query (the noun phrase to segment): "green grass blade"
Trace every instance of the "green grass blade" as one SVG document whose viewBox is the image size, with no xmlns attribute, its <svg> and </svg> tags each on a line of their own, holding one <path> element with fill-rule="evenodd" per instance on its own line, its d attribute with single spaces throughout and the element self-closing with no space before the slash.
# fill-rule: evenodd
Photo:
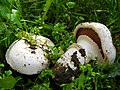
<svg viewBox="0 0 120 90">
<path fill-rule="evenodd" d="M 44 8 L 44 13 L 42 19 L 42 24 L 44 22 L 45 18 L 50 7 L 53 1 L 54 0 L 47 0 Z"/>
</svg>

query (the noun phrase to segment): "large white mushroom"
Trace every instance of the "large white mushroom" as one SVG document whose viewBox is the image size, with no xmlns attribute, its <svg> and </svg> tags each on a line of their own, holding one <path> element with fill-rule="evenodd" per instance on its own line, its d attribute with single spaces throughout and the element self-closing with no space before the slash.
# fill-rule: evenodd
<svg viewBox="0 0 120 90">
<path fill-rule="evenodd" d="M 97 60 L 99 64 L 100 63 L 105 62 L 110 63 L 110 64 L 114 62 L 116 55 L 116 50 L 112 42 L 111 34 L 107 27 L 104 25 L 99 23 L 93 22 L 90 23 L 88 22 L 84 23 L 82 23 L 77 26 L 74 31 L 74 35 L 77 41 L 77 42 L 71 45 L 68 49 L 58 60 L 56 64 L 53 68 L 53 73 L 54 71 L 55 76 L 54 80 L 60 83 L 63 83 L 68 82 L 72 80 L 80 74 L 79 65 L 80 64 L 84 65 L 85 64 L 90 62 L 90 60 Z"/>
<path fill-rule="evenodd" d="M 94 54 L 95 55 L 98 57 L 99 62 L 103 62 L 107 60 L 108 60 L 109 63 L 113 63 L 115 59 L 116 55 L 116 50 L 112 42 L 112 39 L 111 34 L 108 28 L 104 25 L 100 23 L 92 22 L 91 23 L 87 22 L 86 23 L 82 23 L 77 26 L 74 31 L 74 35 L 77 40 L 77 44 L 78 44 L 84 48 L 87 49 L 89 49 L 88 44 L 87 45 L 84 41 L 86 40 L 90 43 L 92 42 L 96 44 L 91 44 L 94 47 L 96 47 L 96 52 L 88 50 L 86 50 L 87 53 L 92 55 L 92 58 Z M 90 40 L 92 41 L 88 41 L 88 39 Z"/>
<path fill-rule="evenodd" d="M 51 48 L 50 50 L 49 46 L 54 46 L 53 42 L 47 38 L 42 36 L 33 36 L 33 39 L 36 40 L 36 44 L 33 44 L 25 40 L 17 40 L 12 43 L 8 49 L 6 53 L 6 57 L 5 55 L 7 63 L 11 66 L 11 68 L 22 74 L 31 75 L 36 74 L 40 72 L 49 66 L 49 61 L 46 56 L 49 53 L 51 53 Z"/>
</svg>

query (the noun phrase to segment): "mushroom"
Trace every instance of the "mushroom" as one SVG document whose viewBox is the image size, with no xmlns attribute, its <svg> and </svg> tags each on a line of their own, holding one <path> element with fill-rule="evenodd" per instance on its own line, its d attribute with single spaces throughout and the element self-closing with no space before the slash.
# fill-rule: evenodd
<svg viewBox="0 0 120 90">
<path fill-rule="evenodd" d="M 76 77 L 80 74 L 79 65 L 80 64 L 84 65 L 85 63 L 84 61 L 86 58 L 85 50 L 78 45 L 77 43 L 73 43 L 73 44 L 69 46 L 68 50 L 58 59 L 55 65 L 52 69 L 55 76 L 53 79 L 55 82 L 59 83 L 63 83 L 70 82 L 70 81 L 75 79 L 75 77 Z"/>
<path fill-rule="evenodd" d="M 46 53 L 51 53 L 51 48 L 50 50 L 49 46 L 54 46 L 53 42 L 47 38 L 42 36 L 34 36 L 32 37 L 35 41 L 36 39 L 36 44 L 33 44 L 25 40 L 17 40 L 12 43 L 8 49 L 5 56 L 6 58 L 7 63 L 11 66 L 11 68 L 22 74 L 31 75 L 36 74 L 40 72 L 49 66 L 49 61 L 46 56 L 48 54 Z"/>
<path fill-rule="evenodd" d="M 84 22 L 86 23 L 82 23 L 77 26 L 74 31 L 74 35 L 76 39 L 76 43 L 72 44 L 68 49 L 58 60 L 55 65 L 52 69 L 55 75 L 56 76 L 52 79 L 59 83 L 64 83 L 69 82 L 73 80 L 81 73 L 79 69 L 79 64 L 81 64 L 83 65 L 90 62 L 92 60 L 97 60 L 99 64 L 100 63 L 107 62 L 111 64 L 114 62 L 116 55 L 116 50 L 112 42 L 112 39 L 111 34 L 107 27 L 105 25 L 98 23 L 94 22 L 88 23 L 90 22 Z"/>
<path fill-rule="evenodd" d="M 115 59 L 116 55 L 116 50 L 112 42 L 112 39 L 111 34 L 108 28 L 104 25 L 100 23 L 92 22 L 91 23 L 87 22 L 86 23 L 82 23 L 77 26 L 74 31 L 74 35 L 77 40 L 77 44 L 84 48 L 85 48 L 87 53 L 92 55 L 93 58 L 95 54 L 96 55 L 98 60 L 100 61 L 98 62 L 103 62 L 107 60 L 108 60 L 109 63 L 113 63 Z M 96 51 L 94 52 L 90 50 L 86 50 L 88 49 L 89 49 L 89 48 L 85 42 L 83 42 L 85 39 L 85 37 L 88 41 L 88 39 L 92 41 L 89 41 L 89 43 L 92 42 L 96 44 L 91 44 Z"/>
</svg>

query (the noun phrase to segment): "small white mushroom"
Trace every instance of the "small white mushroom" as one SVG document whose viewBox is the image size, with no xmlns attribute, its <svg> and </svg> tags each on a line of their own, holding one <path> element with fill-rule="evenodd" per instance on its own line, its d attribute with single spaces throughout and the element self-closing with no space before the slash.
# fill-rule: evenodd
<svg viewBox="0 0 120 90">
<path fill-rule="evenodd" d="M 91 59 L 92 60 L 98 60 L 98 63 L 102 63 L 103 62 L 108 61 L 108 63 L 113 63 L 115 59 L 116 55 L 116 50 L 112 42 L 112 39 L 111 34 L 107 27 L 104 25 L 99 23 L 91 22 L 92 23 L 87 22 L 86 23 L 82 23 L 77 26 L 74 31 L 74 35 L 77 41 L 77 42 L 71 45 L 68 49 L 58 60 L 56 64 L 53 68 L 53 73 L 54 71 L 55 76 L 54 80 L 57 82 L 62 83 L 68 82 L 72 80 L 80 74 L 79 65 L 80 64 L 84 65 L 85 63 L 89 63 Z"/>
<path fill-rule="evenodd" d="M 85 50 L 81 48 L 78 44 L 74 43 L 73 43 L 63 55 L 58 59 L 56 64 L 55 65 L 52 69 L 54 74 L 55 75 L 54 80 L 59 83 L 63 83 L 68 82 L 72 80 L 80 74 L 79 65 L 80 64 L 84 65 L 85 63 L 86 58 L 86 54 Z"/>
<path fill-rule="evenodd" d="M 7 63 L 11 66 L 11 68 L 22 74 L 31 75 L 36 74 L 40 72 L 49 66 L 49 61 L 46 56 L 47 53 L 51 53 L 51 48 L 50 50 L 49 46 L 54 46 L 53 42 L 47 38 L 42 36 L 33 36 L 33 40 L 34 38 L 37 42 L 37 45 L 33 45 L 25 40 L 17 40 L 11 44 L 6 53 L 6 59 Z"/>
</svg>

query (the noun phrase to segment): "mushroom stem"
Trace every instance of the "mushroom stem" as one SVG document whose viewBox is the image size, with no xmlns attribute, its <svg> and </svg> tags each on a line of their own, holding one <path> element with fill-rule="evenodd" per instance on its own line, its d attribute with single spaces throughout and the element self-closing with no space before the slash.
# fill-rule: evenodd
<svg viewBox="0 0 120 90">
<path fill-rule="evenodd" d="M 85 35 L 80 35 L 82 36 L 79 36 L 77 40 L 77 44 L 84 49 L 86 53 L 86 58 L 87 56 L 85 63 L 89 63 L 90 60 L 96 60 L 96 59 L 100 61 L 98 62 L 103 62 L 103 60 L 100 49 L 99 48 L 97 45 L 92 39 Z"/>
</svg>

